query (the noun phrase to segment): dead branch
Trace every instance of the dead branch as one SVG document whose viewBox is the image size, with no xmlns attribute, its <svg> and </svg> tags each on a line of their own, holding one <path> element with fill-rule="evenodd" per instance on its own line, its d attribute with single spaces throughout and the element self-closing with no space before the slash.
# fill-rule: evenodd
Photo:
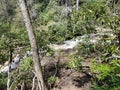
<svg viewBox="0 0 120 90">
<path fill-rule="evenodd" d="M 24 81 L 23 81 L 21 86 L 21 90 L 24 90 Z"/>
<path fill-rule="evenodd" d="M 107 59 L 120 59 L 120 56 L 113 54 L 112 56 Z"/>
</svg>

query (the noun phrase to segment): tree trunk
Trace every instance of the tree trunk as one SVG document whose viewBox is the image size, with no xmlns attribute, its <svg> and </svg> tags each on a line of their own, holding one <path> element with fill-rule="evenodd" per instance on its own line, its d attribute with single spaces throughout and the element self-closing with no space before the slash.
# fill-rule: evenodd
<svg viewBox="0 0 120 90">
<path fill-rule="evenodd" d="M 79 0 L 77 0 L 76 3 L 76 11 L 78 11 L 79 7 Z"/>
<path fill-rule="evenodd" d="M 9 65 L 8 75 L 7 88 L 7 90 L 11 90 L 10 87 L 11 75 L 11 67 L 12 59 L 12 55 L 13 51 L 11 46 L 8 45 L 10 49 L 9 54 L 9 63 L 8 67 Z"/>
<path fill-rule="evenodd" d="M 11 44 L 11 35 L 10 36 L 11 24 L 12 18 L 8 16 L 10 16 L 9 10 L 7 9 L 9 9 L 9 5 L 7 0 L 2 0 L 0 1 L 3 7 L 3 11 L 4 9 L 6 19 L 4 19 L 8 22 L 9 26 L 9 31 L 8 29 L 9 35 L 8 33 L 9 41 L 10 43 L 6 43 L 7 47 L 8 45 L 9 51 L 9 62 L 8 67 L 9 65 L 8 74 L 7 86 L 7 90 L 11 90 L 10 89 L 11 82 L 10 84 L 11 80 L 11 66 L 12 60 L 13 48 Z"/>
<path fill-rule="evenodd" d="M 19 4 L 22 12 L 25 24 L 28 34 L 30 42 L 31 47 L 33 54 L 34 67 L 36 74 L 37 78 L 41 85 L 41 87 L 38 87 L 42 89 L 40 90 L 47 90 L 46 86 L 44 82 L 42 71 L 42 69 L 39 56 L 38 49 L 36 41 L 35 36 L 32 25 L 30 18 L 30 15 L 28 11 L 26 0 L 19 0 Z"/>
</svg>

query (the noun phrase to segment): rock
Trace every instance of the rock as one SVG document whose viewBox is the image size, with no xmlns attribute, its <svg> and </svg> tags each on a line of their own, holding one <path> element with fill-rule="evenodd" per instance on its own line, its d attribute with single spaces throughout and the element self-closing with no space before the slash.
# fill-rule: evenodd
<svg viewBox="0 0 120 90">
<path fill-rule="evenodd" d="M 33 54 L 33 52 L 31 51 L 27 51 L 26 54 L 26 56 L 29 56 Z"/>
<path fill-rule="evenodd" d="M 9 61 L 6 61 L 4 64 L 4 66 L 7 66 L 9 63 Z"/>
<path fill-rule="evenodd" d="M 65 50 L 72 49 L 78 45 L 78 42 L 73 40 L 67 40 L 69 41 L 65 41 L 64 44 L 60 45 L 56 45 L 54 44 L 48 45 L 55 50 Z"/>
<path fill-rule="evenodd" d="M 53 44 L 49 45 L 51 49 L 52 48 L 55 50 L 64 50 L 73 49 L 79 45 L 81 43 L 89 43 L 87 42 L 95 44 L 96 43 L 100 40 L 101 40 L 101 36 L 102 38 L 105 34 L 106 35 L 109 37 L 114 39 L 115 37 L 116 36 L 111 33 L 113 32 L 107 32 L 111 30 L 105 30 L 107 29 L 103 30 L 105 32 L 102 32 L 94 34 L 86 34 L 82 36 L 79 36 L 75 39 L 68 40 L 63 43 L 64 44 L 59 45 Z"/>
<path fill-rule="evenodd" d="M 3 65 L 0 65 L 0 69 L 2 66 Z"/>
<path fill-rule="evenodd" d="M 0 72 L 1 73 L 7 73 L 9 69 L 9 66 L 5 66 Z"/>
<path fill-rule="evenodd" d="M 15 64 L 13 61 L 10 66 L 12 70 L 13 69 L 16 69 L 18 65 L 19 64 Z"/>
<path fill-rule="evenodd" d="M 18 53 L 15 58 L 14 57 L 13 62 L 17 64 L 18 63 L 20 62 L 20 55 Z"/>
</svg>

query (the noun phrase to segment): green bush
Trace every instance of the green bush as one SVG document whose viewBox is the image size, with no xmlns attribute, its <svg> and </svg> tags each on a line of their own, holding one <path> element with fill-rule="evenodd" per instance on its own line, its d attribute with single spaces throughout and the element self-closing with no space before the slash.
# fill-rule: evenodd
<svg viewBox="0 0 120 90">
<path fill-rule="evenodd" d="M 43 31 L 46 33 L 45 39 L 51 42 L 48 43 L 62 43 L 64 40 L 69 39 L 85 34 L 95 33 L 97 32 L 95 26 L 100 25 L 106 26 L 110 24 L 109 22 L 112 22 L 110 18 L 111 18 L 111 14 L 110 9 L 108 5 L 107 1 L 104 0 L 100 1 L 95 0 L 89 1 L 89 0 L 85 2 L 87 3 L 82 4 L 79 10 L 77 11 L 73 9 L 73 11 L 68 13 L 64 12 L 64 9 L 65 7 L 58 6 L 58 3 L 55 1 L 52 2 L 48 4 L 47 8 L 40 14 L 40 17 L 37 23 L 40 21 L 40 25 L 44 27 Z"/>
<path fill-rule="evenodd" d="M 68 64 L 67 63 L 67 67 L 75 70 L 80 72 L 81 70 L 82 72 L 82 61 L 85 60 L 76 54 L 74 54 L 70 56 L 70 60 Z"/>
<path fill-rule="evenodd" d="M 106 78 L 105 77 L 109 76 L 111 72 L 112 70 L 113 72 L 113 69 L 110 65 L 106 64 L 102 64 L 94 63 L 92 67 L 91 65 L 91 68 L 92 72 L 96 74 L 96 78 L 97 76 L 98 80 L 102 80 Z"/>
<path fill-rule="evenodd" d="M 24 82 L 27 88 L 29 87 L 30 89 L 33 77 L 33 75 L 34 75 L 32 71 L 33 69 L 33 61 L 31 56 L 29 57 L 28 57 L 21 61 L 19 66 L 15 72 L 14 70 L 14 73 L 12 77 L 13 83 L 14 83 L 13 87 L 18 87 L 21 82 Z"/>
<path fill-rule="evenodd" d="M 51 85 L 54 84 L 57 78 L 58 77 L 52 76 L 50 77 L 49 77 L 47 82 L 49 82 L 47 83 Z"/>
<path fill-rule="evenodd" d="M 49 35 L 49 41 L 53 43 L 57 42 L 58 43 L 63 43 L 61 42 L 65 41 L 65 39 L 67 35 L 67 30 L 65 25 L 61 23 L 57 23 L 59 24 L 55 24 L 48 27 L 48 31 L 47 31 Z"/>
<path fill-rule="evenodd" d="M 1 72 L 0 77 L 0 89 L 3 90 L 7 87 L 7 82 L 8 78 L 7 80 L 7 74 L 2 74 Z"/>
<path fill-rule="evenodd" d="M 107 63 L 100 63 L 99 61 L 99 63 L 95 61 L 93 63 L 91 67 L 92 74 L 93 72 L 94 74 L 94 75 L 93 79 L 94 77 L 94 81 L 95 85 L 94 83 L 94 89 L 100 90 L 103 89 L 104 86 L 104 90 L 117 90 L 115 89 L 119 88 L 120 82 L 120 75 L 119 77 L 120 73 L 120 61 L 119 60 L 115 60 L 113 59 Z M 97 89 L 98 88 L 100 89 Z"/>
</svg>

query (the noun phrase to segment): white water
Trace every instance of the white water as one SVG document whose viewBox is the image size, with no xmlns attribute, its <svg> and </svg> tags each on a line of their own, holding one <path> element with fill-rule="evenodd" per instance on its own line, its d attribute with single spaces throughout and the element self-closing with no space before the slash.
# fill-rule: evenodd
<svg viewBox="0 0 120 90">
<path fill-rule="evenodd" d="M 91 34 L 87 35 L 86 34 L 82 36 L 80 36 L 75 39 L 65 41 L 64 44 L 58 45 L 54 44 L 48 45 L 55 50 L 65 50 L 72 49 L 79 45 L 81 43 L 88 43 L 86 42 L 92 43 L 96 43 L 102 38 L 99 38 L 105 35 L 106 35 L 113 38 L 115 36 L 111 33 L 99 33 L 95 34 Z"/>
<path fill-rule="evenodd" d="M 67 50 L 72 49 L 79 45 L 79 43 L 87 43 L 87 42 L 91 43 L 95 43 L 99 41 L 101 39 L 99 38 L 105 35 L 106 35 L 113 38 L 114 36 L 112 33 L 108 32 L 107 33 L 103 32 L 102 33 L 92 34 L 86 35 L 86 34 L 82 36 L 80 36 L 75 39 L 65 41 L 64 44 L 59 45 L 53 44 L 49 45 L 51 49 L 52 47 L 55 51 L 60 50 Z M 16 69 L 17 68 L 20 61 L 20 55 L 16 55 L 15 59 L 14 57 L 12 64 L 11 62 L 11 69 Z M 10 66 L 6 65 L 4 67 L 0 69 L 0 73 L 7 73 L 9 69 L 9 67 Z M 27 51 L 23 58 L 25 58 L 33 54 L 32 53 L 31 51 Z M 110 31 L 109 29 L 108 31 Z"/>
</svg>

